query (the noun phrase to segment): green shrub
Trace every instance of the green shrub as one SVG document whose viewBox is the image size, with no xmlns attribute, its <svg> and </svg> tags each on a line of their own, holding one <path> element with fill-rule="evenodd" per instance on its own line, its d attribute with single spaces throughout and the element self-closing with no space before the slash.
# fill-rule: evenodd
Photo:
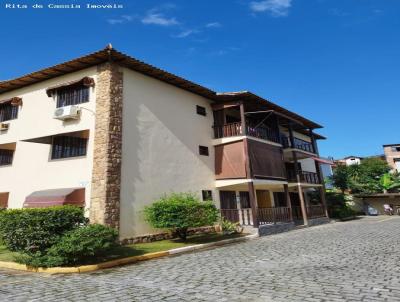
<svg viewBox="0 0 400 302">
<path fill-rule="evenodd" d="M 88 223 L 84 215 L 83 209 L 72 206 L 58 206 L 56 207 L 8 210 L 0 212 L 0 227 L 2 240 L 9 250 L 29 254 L 42 253 L 57 242 L 65 232 L 72 230 L 80 225 Z"/>
<path fill-rule="evenodd" d="M 186 240 L 188 228 L 192 228 L 197 227 L 213 225 L 218 219 L 219 211 L 211 201 L 201 202 L 194 194 L 188 193 L 174 193 L 168 196 L 165 196 L 151 205 L 145 208 L 145 219 L 155 228 L 164 228 L 169 229 L 176 233 L 181 239 Z"/>
<path fill-rule="evenodd" d="M 341 193 L 333 192 L 326 192 L 326 199 L 328 207 L 330 207 L 341 206 L 339 207 L 345 206 L 346 202 L 346 195 Z"/>
<path fill-rule="evenodd" d="M 235 223 L 228 220 L 224 218 L 221 219 L 221 224 L 222 232 L 225 234 L 233 234 L 242 233 L 243 231 L 243 227 L 237 222 Z"/>
<path fill-rule="evenodd" d="M 91 259 L 102 255 L 110 249 L 117 245 L 118 233 L 115 229 L 105 226 L 97 224 L 93 224 L 74 229 L 62 236 L 58 242 L 51 247 L 44 253 L 39 252 L 35 254 L 19 256 L 16 260 L 19 262 L 31 266 L 36 267 L 40 266 L 45 267 L 50 267 L 67 265 L 80 264 L 84 263 Z"/>
<path fill-rule="evenodd" d="M 331 192 L 327 192 L 326 195 L 327 202 L 329 214 L 331 218 L 342 219 L 354 216 L 356 215 L 356 212 L 349 207 L 346 202 L 349 199 L 347 195 L 340 193 Z"/>
<path fill-rule="evenodd" d="M 336 207 L 332 209 L 331 214 L 331 218 L 343 219 L 345 218 L 352 217 L 356 215 L 356 214 L 357 213 L 347 206 L 342 206 L 344 207 Z"/>
</svg>

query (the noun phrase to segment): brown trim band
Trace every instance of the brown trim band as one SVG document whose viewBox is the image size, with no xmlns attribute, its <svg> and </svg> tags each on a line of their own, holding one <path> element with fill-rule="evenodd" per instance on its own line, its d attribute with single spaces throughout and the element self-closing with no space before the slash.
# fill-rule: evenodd
<svg viewBox="0 0 400 302">
<path fill-rule="evenodd" d="M 2 100 L 1 99 L 0 104 L 11 103 L 12 106 L 21 106 L 22 104 L 22 98 L 18 97 L 14 97 L 10 99 Z"/>
<path fill-rule="evenodd" d="M 95 82 L 93 78 L 89 77 L 85 77 L 81 79 L 65 83 L 50 87 L 46 89 L 46 93 L 49 97 L 53 96 L 56 91 L 63 88 L 75 86 L 94 87 L 95 87 Z"/>
</svg>

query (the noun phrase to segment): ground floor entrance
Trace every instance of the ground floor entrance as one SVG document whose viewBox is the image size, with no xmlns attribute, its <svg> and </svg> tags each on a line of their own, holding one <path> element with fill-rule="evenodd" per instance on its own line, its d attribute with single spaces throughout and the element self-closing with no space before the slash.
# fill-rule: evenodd
<svg viewBox="0 0 400 302">
<path fill-rule="evenodd" d="M 255 227 L 266 224 L 272 224 L 288 222 L 293 222 L 297 224 L 308 224 L 308 220 L 327 216 L 327 214 L 322 186 L 318 185 L 312 186 L 308 185 L 270 182 L 246 182 L 248 183 L 235 184 L 219 188 L 221 216 L 229 221 L 246 225 L 251 225 Z"/>
</svg>

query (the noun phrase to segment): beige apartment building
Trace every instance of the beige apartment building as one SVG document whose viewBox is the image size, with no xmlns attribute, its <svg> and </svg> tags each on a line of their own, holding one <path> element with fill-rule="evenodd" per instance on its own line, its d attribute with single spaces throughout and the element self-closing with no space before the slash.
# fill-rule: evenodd
<svg viewBox="0 0 400 302">
<path fill-rule="evenodd" d="M 0 206 L 9 208 L 40 207 L 53 205 L 72 204 L 84 207 L 92 222 L 103 223 L 120 229 L 120 239 L 136 237 L 154 232 L 143 219 L 143 208 L 164 194 L 175 192 L 193 192 L 203 199 L 212 199 L 227 219 L 254 226 L 297 222 L 311 224 L 313 220 L 326 216 L 323 181 L 321 176 L 317 140 L 325 138 L 314 132 L 320 125 L 249 92 L 218 93 L 121 53 L 109 46 L 100 51 L 14 79 L 0 82 Z"/>
<path fill-rule="evenodd" d="M 394 172 L 395 171 L 400 172 L 400 144 L 390 144 L 386 145 L 383 145 L 385 157 L 387 162 Z"/>
</svg>

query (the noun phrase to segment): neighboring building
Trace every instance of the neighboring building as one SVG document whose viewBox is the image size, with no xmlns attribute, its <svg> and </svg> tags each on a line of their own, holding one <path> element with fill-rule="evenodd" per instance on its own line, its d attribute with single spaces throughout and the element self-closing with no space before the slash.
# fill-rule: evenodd
<svg viewBox="0 0 400 302">
<path fill-rule="evenodd" d="M 375 158 L 373 159 L 380 159 L 385 161 L 385 155 L 374 155 L 372 156 L 363 157 L 353 156 L 349 156 L 342 159 L 336 160 L 334 160 L 334 164 L 337 165 L 343 165 L 350 166 L 356 164 L 360 164 L 363 160 Z"/>
<path fill-rule="evenodd" d="M 47 206 L 57 204 L 73 204 L 84 206 L 92 222 L 103 223 L 119 229 L 121 239 L 134 237 L 154 232 L 143 220 L 143 208 L 165 193 L 193 191 L 204 199 L 213 199 L 226 218 L 255 226 L 281 221 L 303 220 L 306 225 L 309 219 L 326 216 L 323 184 L 320 166 L 325 161 L 319 158 L 317 140 L 325 138 L 314 132 L 320 125 L 249 92 L 218 93 L 147 64 L 108 47 L 95 53 L 11 80 L 0 82 L 0 206 L 12 208 Z M 316 192 L 322 197 L 316 200 Z"/>
<path fill-rule="evenodd" d="M 348 166 L 356 164 L 360 164 L 362 159 L 363 159 L 362 157 L 352 156 L 347 156 L 347 157 L 335 161 L 335 164 L 340 165 L 344 165 Z"/>
<path fill-rule="evenodd" d="M 385 157 L 388 164 L 392 169 L 394 171 L 400 172 L 400 144 L 391 144 L 387 145 L 383 145 Z"/>
<path fill-rule="evenodd" d="M 400 214 L 400 193 L 374 193 L 376 194 L 371 194 L 357 195 L 355 196 L 358 203 L 362 205 L 363 211 L 367 214 L 368 207 L 372 207 L 381 215 L 385 214 L 384 204 L 389 205 L 392 209 L 394 214 Z"/>
</svg>

